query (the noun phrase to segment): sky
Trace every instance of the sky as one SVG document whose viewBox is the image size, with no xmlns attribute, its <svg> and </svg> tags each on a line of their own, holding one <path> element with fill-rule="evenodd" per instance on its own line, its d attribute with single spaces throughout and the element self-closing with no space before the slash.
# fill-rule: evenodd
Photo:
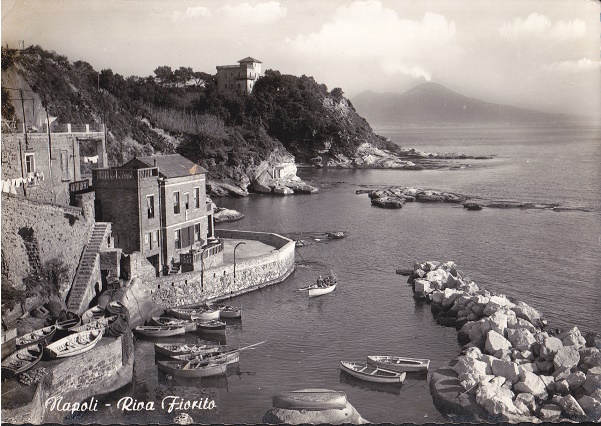
<svg viewBox="0 0 601 426">
<path fill-rule="evenodd" d="M 17 48 L 19 40 L 67 56 L 71 61 L 86 60 L 97 70 L 109 68 L 124 76 L 150 76 L 158 66 L 166 65 L 174 69 L 184 66 L 214 74 L 218 65 L 236 64 L 238 60 L 250 56 L 263 62 L 263 69 L 274 69 L 286 74 L 311 76 L 330 88 L 341 87 L 349 99 L 365 90 L 400 93 L 427 81 L 439 83 L 461 94 L 487 101 L 553 112 L 601 116 L 601 5 L 595 0 L 228 0 L 2 0 L 2 45 Z"/>
</svg>

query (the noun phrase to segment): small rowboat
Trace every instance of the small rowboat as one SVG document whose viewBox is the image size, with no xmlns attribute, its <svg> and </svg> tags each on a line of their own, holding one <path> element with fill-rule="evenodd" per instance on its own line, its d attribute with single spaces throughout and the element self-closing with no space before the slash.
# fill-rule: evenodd
<svg viewBox="0 0 601 426">
<path fill-rule="evenodd" d="M 98 306 L 94 306 L 86 311 L 81 315 L 83 325 L 84 324 L 97 320 L 105 316 L 105 311 L 102 307 Z"/>
<path fill-rule="evenodd" d="M 128 313 L 128 309 L 121 302 L 117 301 L 110 301 L 107 306 L 106 309 L 111 315 Z"/>
<path fill-rule="evenodd" d="M 214 309 L 210 307 L 202 307 L 198 308 L 172 308 L 168 310 L 169 314 L 176 318 L 188 320 L 197 320 L 204 321 L 215 320 L 219 319 L 220 315 L 219 309 Z"/>
<path fill-rule="evenodd" d="M 406 376 L 406 372 L 398 372 L 385 369 L 362 362 L 340 361 L 340 366 L 341 370 L 354 377 L 364 380 L 377 383 L 381 383 L 402 384 Z"/>
<path fill-rule="evenodd" d="M 92 329 L 94 330 L 84 331 L 78 333 L 72 334 L 46 346 L 45 351 L 52 358 L 62 358 L 77 355 L 91 350 L 99 341 L 102 337 L 103 333 L 101 329 Z"/>
<path fill-rule="evenodd" d="M 347 405 L 347 395 L 343 392 L 324 389 L 301 389 L 303 390 L 281 392 L 273 396 L 273 407 L 278 408 L 298 410 L 316 410 L 339 409 L 345 409 Z"/>
<path fill-rule="evenodd" d="M 185 327 L 181 326 L 160 326 L 137 326 L 134 331 L 146 337 L 167 337 L 185 334 Z"/>
<path fill-rule="evenodd" d="M 158 368 L 169 374 L 179 377 L 189 377 L 196 378 L 213 376 L 223 374 L 227 371 L 227 364 L 203 361 L 194 362 L 194 361 L 174 361 L 157 361 Z"/>
<path fill-rule="evenodd" d="M 309 297 L 314 297 L 322 295 L 327 294 L 335 290 L 337 282 L 337 278 L 333 275 L 327 275 L 325 278 L 319 277 L 316 284 L 312 285 L 308 287 L 297 289 L 300 291 L 308 290 Z"/>
<path fill-rule="evenodd" d="M 13 377 L 30 369 L 38 363 L 42 357 L 43 353 L 43 349 L 41 343 L 34 346 L 29 346 L 18 350 L 2 361 L 1 366 L 3 373 Z"/>
<path fill-rule="evenodd" d="M 205 354 L 199 354 L 193 353 L 194 354 L 179 355 L 170 357 L 175 360 L 186 361 L 208 361 L 228 364 L 239 363 L 240 351 L 236 350 L 231 351 L 223 352 L 217 352 Z"/>
<path fill-rule="evenodd" d="M 181 343 L 175 344 L 171 344 L 155 343 L 155 353 L 164 355 L 169 356 L 173 356 L 191 354 L 199 354 L 214 353 L 219 351 L 223 349 L 223 346 L 215 345 L 202 345 Z"/>
<path fill-rule="evenodd" d="M 152 317 L 151 320 L 152 325 L 173 326 L 183 326 L 186 332 L 192 332 L 196 330 L 196 324 L 194 321 L 175 318 L 165 317 Z"/>
<path fill-rule="evenodd" d="M 336 283 L 333 284 L 327 287 L 319 287 L 316 285 L 312 286 L 309 290 L 309 297 L 314 297 L 322 295 L 327 294 L 335 290 L 336 286 Z"/>
<path fill-rule="evenodd" d="M 81 316 L 70 312 L 66 319 L 61 319 L 57 320 L 56 325 L 57 330 L 62 331 L 69 331 L 72 329 L 81 325 Z"/>
<path fill-rule="evenodd" d="M 112 316 L 99 318 L 90 322 L 81 325 L 73 328 L 70 330 L 74 332 L 79 332 L 91 330 L 96 329 L 100 329 L 104 332 L 108 326 L 114 322 L 119 317 L 116 315 Z"/>
<path fill-rule="evenodd" d="M 196 324 L 198 332 L 205 333 L 213 333 L 226 334 L 226 323 L 221 321 L 216 320 L 207 321 L 199 322 Z"/>
<path fill-rule="evenodd" d="M 406 372 L 418 372 L 427 371 L 429 366 L 430 360 L 428 359 L 422 359 L 393 356 L 367 356 L 367 362 L 372 365 L 395 371 Z"/>
<path fill-rule="evenodd" d="M 240 308 L 228 305 L 217 305 L 218 308 L 220 312 L 220 317 L 223 318 L 240 318 L 241 316 L 241 310 Z"/>
<path fill-rule="evenodd" d="M 50 325 L 52 326 L 45 327 L 16 338 L 16 347 L 19 349 L 32 345 L 37 344 L 46 345 L 52 338 L 56 332 L 56 325 Z"/>
</svg>

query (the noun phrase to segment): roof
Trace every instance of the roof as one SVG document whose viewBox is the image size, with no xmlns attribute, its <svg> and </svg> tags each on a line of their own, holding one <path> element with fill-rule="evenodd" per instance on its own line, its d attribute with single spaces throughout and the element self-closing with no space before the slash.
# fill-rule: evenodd
<svg viewBox="0 0 601 426">
<path fill-rule="evenodd" d="M 250 57 L 246 57 L 246 58 L 239 60 L 238 63 L 252 62 L 257 63 L 262 63 L 262 62 L 254 58 Z"/>
<path fill-rule="evenodd" d="M 125 164 L 122 168 L 138 168 L 146 166 L 149 167 L 158 167 L 160 176 L 167 178 L 185 177 L 188 176 L 205 174 L 209 172 L 201 166 L 200 166 L 178 154 L 170 154 L 166 155 L 146 156 L 137 157 Z"/>
</svg>

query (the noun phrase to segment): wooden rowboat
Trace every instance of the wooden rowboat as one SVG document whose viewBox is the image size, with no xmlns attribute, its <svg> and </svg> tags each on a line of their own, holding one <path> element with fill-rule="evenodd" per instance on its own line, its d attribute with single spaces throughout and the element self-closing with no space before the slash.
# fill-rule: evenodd
<svg viewBox="0 0 601 426">
<path fill-rule="evenodd" d="M 236 307 L 228 305 L 217 305 L 218 308 L 220 312 L 220 318 L 241 318 L 241 308 Z"/>
<path fill-rule="evenodd" d="M 62 331 L 69 331 L 72 329 L 81 325 L 81 316 L 76 314 L 70 313 L 71 315 L 65 319 L 61 319 L 57 320 L 56 325 L 57 330 Z"/>
<path fill-rule="evenodd" d="M 197 308 L 172 308 L 168 310 L 169 314 L 176 318 L 190 320 L 197 320 L 204 321 L 215 320 L 219 319 L 220 315 L 219 309 L 214 309 L 210 307 L 201 307 Z"/>
<path fill-rule="evenodd" d="M 406 376 L 406 372 L 398 372 L 385 369 L 362 362 L 340 361 L 340 366 L 341 370 L 350 375 L 357 378 L 375 383 L 379 383 L 402 384 Z"/>
<path fill-rule="evenodd" d="M 203 321 L 196 324 L 198 332 L 205 333 L 213 333 L 226 334 L 226 323 L 221 321 L 215 320 L 209 321 Z"/>
<path fill-rule="evenodd" d="M 134 329 L 134 331 L 146 337 L 167 337 L 185 334 L 185 327 L 181 326 L 160 326 L 139 326 Z"/>
<path fill-rule="evenodd" d="M 155 343 L 155 353 L 164 355 L 169 356 L 184 355 L 189 354 L 201 354 L 218 352 L 224 348 L 224 346 L 216 345 L 205 345 L 181 343 L 171 344 Z"/>
<path fill-rule="evenodd" d="M 324 389 L 301 389 L 303 390 L 281 392 L 273 396 L 273 407 L 278 408 L 298 410 L 316 410 L 339 409 L 345 409 L 347 405 L 347 395 L 343 392 Z"/>
<path fill-rule="evenodd" d="M 196 378 L 213 376 L 223 374 L 227 371 L 227 364 L 223 363 L 220 363 L 201 361 L 196 362 L 192 361 L 174 361 L 157 361 L 158 368 L 167 373 L 177 377 L 189 377 Z"/>
<path fill-rule="evenodd" d="M 71 331 L 75 332 L 79 332 L 91 330 L 96 329 L 100 329 L 104 332 L 108 326 L 114 322 L 118 318 L 117 314 L 109 317 L 102 317 L 87 323 L 85 323 L 79 326 L 72 328 Z"/>
<path fill-rule="evenodd" d="M 319 277 L 316 284 L 303 288 L 297 289 L 300 291 L 308 290 L 309 297 L 314 297 L 322 295 L 327 294 L 335 290 L 337 282 L 337 279 L 335 275 L 328 275 L 324 277 L 326 278 Z"/>
<path fill-rule="evenodd" d="M 81 316 L 83 325 L 84 324 L 97 320 L 105 316 L 105 309 L 99 306 L 95 306 L 85 311 Z"/>
<path fill-rule="evenodd" d="M 13 377 L 30 369 L 38 363 L 42 357 L 43 353 L 43 346 L 39 343 L 34 346 L 29 346 L 18 350 L 10 355 L 2 361 L 1 366 L 3 373 L 10 377 Z"/>
<path fill-rule="evenodd" d="M 393 356 L 374 356 L 367 356 L 367 362 L 372 365 L 395 371 L 406 372 L 418 372 L 427 371 L 429 366 L 430 360 L 428 359 L 422 359 Z"/>
<path fill-rule="evenodd" d="M 195 353 L 183 355 L 178 355 L 170 357 L 175 360 L 186 361 L 208 361 L 228 364 L 239 363 L 240 351 L 234 350 L 233 351 L 221 352 L 216 352 L 204 354 L 199 354 Z"/>
<path fill-rule="evenodd" d="M 62 358 L 77 355 L 91 350 L 99 341 L 102 337 L 103 333 L 101 329 L 93 329 L 72 334 L 46 346 L 44 350 L 52 358 Z"/>
<path fill-rule="evenodd" d="M 32 345 L 36 344 L 40 344 L 44 347 L 52 338 L 56 332 L 56 325 L 50 325 L 52 326 L 45 327 L 16 338 L 16 347 L 19 349 Z"/>
<path fill-rule="evenodd" d="M 185 320 L 176 318 L 164 317 L 151 317 L 151 325 L 172 326 L 183 326 L 186 332 L 192 332 L 196 330 L 196 322 L 189 320 Z"/>
<path fill-rule="evenodd" d="M 330 293 L 335 290 L 336 286 L 336 283 L 333 284 L 327 287 L 319 287 L 316 285 L 310 287 L 309 290 L 309 297 L 314 297 Z"/>
</svg>

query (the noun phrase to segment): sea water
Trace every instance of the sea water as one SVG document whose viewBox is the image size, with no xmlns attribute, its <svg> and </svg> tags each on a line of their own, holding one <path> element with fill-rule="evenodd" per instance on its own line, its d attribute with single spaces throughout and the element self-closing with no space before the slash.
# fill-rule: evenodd
<svg viewBox="0 0 601 426">
<path fill-rule="evenodd" d="M 213 200 L 221 207 L 233 208 L 245 214 L 244 220 L 219 227 L 305 235 L 312 244 L 297 248 L 297 269 L 284 283 L 234 298 L 227 302 L 243 308 L 243 320 L 228 326 L 227 344 L 238 347 L 266 340 L 265 344 L 241 353 L 239 364 L 229 370 L 228 376 L 196 380 L 170 378 L 156 368 L 152 340 L 136 342 L 134 382 L 101 400 L 112 405 L 96 414 L 71 418 L 71 422 L 170 423 L 175 415 L 161 410 L 129 412 L 115 408 L 119 398 L 132 397 L 140 401 L 160 401 L 171 394 L 189 400 L 214 399 L 217 409 L 187 411 L 197 423 L 256 423 L 271 407 L 273 394 L 284 390 L 323 388 L 344 391 L 362 416 L 373 422 L 424 423 L 445 421 L 433 404 L 425 378 L 411 376 L 401 388 L 372 385 L 351 379 L 338 370 L 339 360 L 362 361 L 372 354 L 388 354 L 431 359 L 431 368 L 443 367 L 460 352 L 455 329 L 435 324 L 428 304 L 414 300 L 405 277 L 395 274 L 396 267 L 411 267 L 414 261 L 452 260 L 479 285 L 530 304 L 544 315 L 553 327 L 576 327 L 601 332 L 600 308 L 601 294 L 601 145 L 599 128 L 487 128 L 375 129 L 403 146 L 431 152 L 449 152 L 494 156 L 489 160 L 450 160 L 444 169 L 416 171 L 300 169 L 299 176 L 320 188 L 319 194 L 285 197 L 254 195 L 242 199 L 224 198 Z M 366 194 L 357 195 L 356 190 L 383 186 L 402 186 L 449 191 L 487 200 L 556 205 L 562 209 L 487 209 L 469 212 L 460 205 L 436 203 L 409 203 L 399 210 L 373 208 Z M 318 276 L 331 272 L 338 276 L 339 285 L 334 293 L 310 300 L 296 289 L 312 284 Z M 345 231 L 346 239 L 314 242 L 311 232 Z"/>
</svg>

